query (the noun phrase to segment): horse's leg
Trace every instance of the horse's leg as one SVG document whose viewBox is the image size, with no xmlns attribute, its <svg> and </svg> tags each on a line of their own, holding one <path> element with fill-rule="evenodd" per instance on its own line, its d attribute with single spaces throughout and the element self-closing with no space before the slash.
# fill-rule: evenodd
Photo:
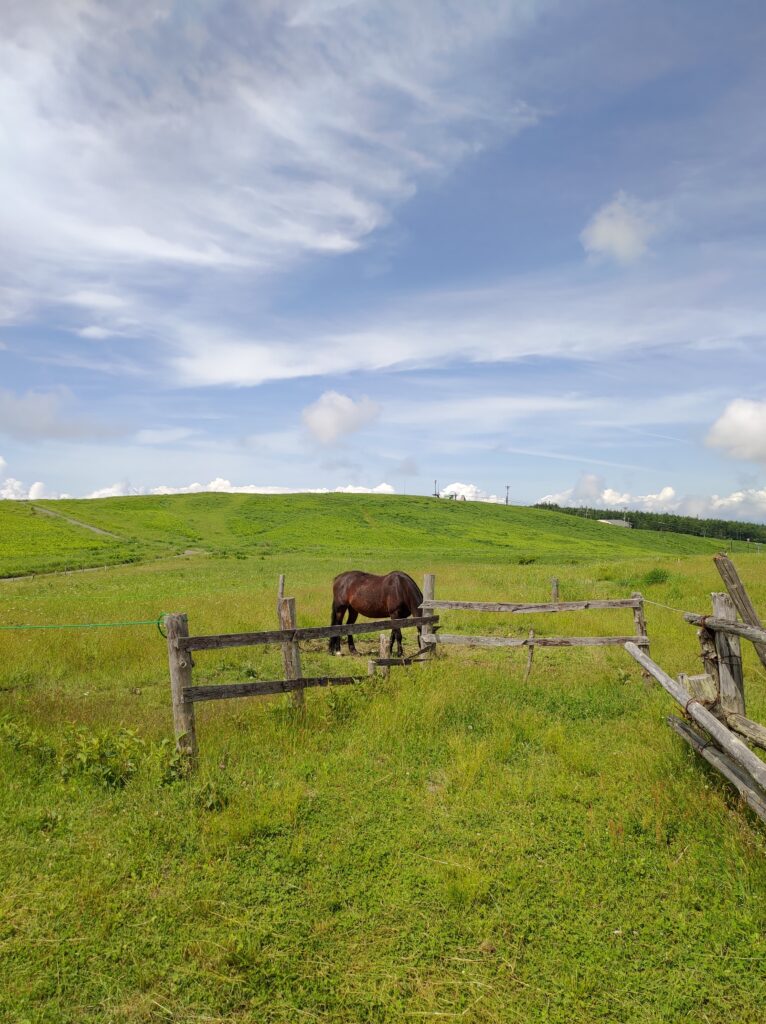
<svg viewBox="0 0 766 1024">
<path fill-rule="evenodd" d="M 402 634 L 401 629 L 392 630 L 390 649 L 392 649 L 395 641 L 397 646 L 397 657 L 403 657 Z M 391 614 L 391 618 L 398 619 L 407 618 L 408 612 L 406 605 L 399 605 Z"/>
<path fill-rule="evenodd" d="M 349 606 L 347 618 L 347 624 L 352 624 L 356 622 L 359 613 Z M 348 644 L 349 654 L 357 654 L 353 634 L 348 634 L 347 640 Z"/>
<path fill-rule="evenodd" d="M 337 605 L 333 601 L 332 610 L 331 621 L 330 625 L 338 625 L 342 624 L 344 615 L 346 608 L 342 605 Z M 341 648 L 341 637 L 334 636 L 329 638 L 329 652 L 332 654 L 340 654 Z"/>
</svg>

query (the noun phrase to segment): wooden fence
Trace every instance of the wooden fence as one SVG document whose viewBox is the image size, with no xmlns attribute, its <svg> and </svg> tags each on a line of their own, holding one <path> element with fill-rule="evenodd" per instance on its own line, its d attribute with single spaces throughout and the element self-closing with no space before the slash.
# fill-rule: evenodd
<svg viewBox="0 0 766 1024">
<path fill-rule="evenodd" d="M 195 763 L 198 752 L 195 717 L 195 703 L 202 701 L 290 693 L 294 704 L 303 707 L 305 688 L 344 685 L 361 682 L 362 676 L 306 676 L 302 675 L 300 641 L 373 633 L 385 630 L 421 627 L 431 629 L 438 624 L 438 617 L 432 615 L 396 620 L 390 619 L 325 627 L 297 627 L 295 599 L 282 597 L 283 584 L 281 580 L 277 608 L 281 628 L 277 630 L 213 635 L 190 636 L 187 614 L 176 613 L 165 616 L 174 724 L 177 750 Z M 194 664 L 192 652 L 266 644 L 281 644 L 285 679 L 210 685 L 194 685 L 192 676 Z M 408 659 L 392 659 L 392 663 L 400 663 Z"/>
<path fill-rule="evenodd" d="M 699 627 L 698 636 L 704 673 L 672 678 L 633 643 L 627 642 L 626 648 L 633 658 L 678 702 L 691 725 L 674 716 L 668 716 L 668 724 L 701 756 L 734 785 L 749 807 L 766 822 L 766 763 L 748 748 L 744 740 L 766 750 L 766 727 L 746 717 L 745 691 L 740 642 L 740 637 L 751 641 L 762 664 L 766 667 L 766 634 L 734 566 L 726 555 L 717 555 L 715 562 L 729 593 L 712 593 L 712 615 L 684 613 L 684 620 Z M 744 621 L 737 622 L 737 611 Z"/>
<path fill-rule="evenodd" d="M 528 648 L 528 671 L 530 670 L 534 647 L 622 646 L 629 642 L 649 653 L 649 643 L 642 594 L 635 592 L 630 598 L 605 600 L 563 601 L 556 600 L 548 603 L 483 602 L 435 599 L 435 575 L 427 574 L 424 578 L 422 609 L 424 613 L 437 610 L 467 610 L 488 613 L 520 614 L 555 613 L 615 609 L 629 609 L 633 612 L 634 635 L 598 636 L 536 636 L 531 629 L 527 637 L 515 637 L 437 633 L 427 628 L 423 629 L 423 643 L 431 645 L 455 645 L 488 648 Z M 552 581 L 553 592 L 558 598 L 558 579 Z"/>
</svg>

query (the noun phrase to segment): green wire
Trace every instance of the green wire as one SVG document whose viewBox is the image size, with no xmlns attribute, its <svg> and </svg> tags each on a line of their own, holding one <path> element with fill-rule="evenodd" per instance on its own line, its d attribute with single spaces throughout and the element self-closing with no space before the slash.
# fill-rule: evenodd
<svg viewBox="0 0 766 1024">
<path fill-rule="evenodd" d="M 151 620 L 131 620 L 114 622 L 98 623 L 56 624 L 31 624 L 9 625 L 0 625 L 0 630 L 60 629 L 105 628 L 139 625 L 156 625 L 159 629 L 166 613 L 162 612 L 158 617 Z"/>
</svg>

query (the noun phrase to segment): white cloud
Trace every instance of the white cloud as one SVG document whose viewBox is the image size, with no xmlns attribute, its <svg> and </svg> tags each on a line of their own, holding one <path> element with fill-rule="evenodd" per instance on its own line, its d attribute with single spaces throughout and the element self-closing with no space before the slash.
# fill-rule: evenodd
<svg viewBox="0 0 766 1024">
<path fill-rule="evenodd" d="M 374 487 L 369 487 L 350 485 L 333 488 L 303 488 L 260 485 L 234 485 L 229 480 L 219 477 L 206 484 L 196 482 L 186 486 L 174 487 L 164 485 L 149 489 L 133 489 L 126 483 L 117 483 L 85 495 L 86 498 L 97 498 L 143 494 L 164 495 L 198 493 L 230 493 L 276 495 L 299 493 L 325 494 L 334 493 L 375 494 L 392 494 L 396 493 L 392 486 L 384 482 Z"/>
<path fill-rule="evenodd" d="M 508 363 L 531 357 L 599 361 L 639 348 L 647 357 L 663 352 L 742 344 L 752 348 L 753 339 L 766 336 L 766 313 L 759 295 L 727 297 L 708 273 L 675 274 L 669 282 L 666 271 L 647 278 L 625 277 L 606 289 L 587 266 L 565 272 L 519 275 L 498 285 L 467 291 L 439 291 L 399 300 L 392 306 L 371 310 L 318 332 L 314 320 L 284 322 L 278 338 L 265 331 L 247 331 L 167 317 L 158 331 L 172 342 L 170 378 L 188 386 L 242 386 L 303 377 L 398 369 L 415 370 L 452 363 Z M 584 403 L 586 396 L 520 396 L 493 396 L 501 405 L 488 407 L 490 412 L 510 418 L 518 412 L 545 411 L 546 397 L 552 412 Z M 419 416 L 416 406 L 398 411 L 413 421 Z M 455 403 L 456 410 L 472 414 L 468 401 Z"/>
<path fill-rule="evenodd" d="M 22 481 L 9 477 L 0 481 L 0 499 L 11 500 L 39 500 L 46 497 L 45 488 L 42 482 L 35 482 L 28 488 Z"/>
<path fill-rule="evenodd" d="M 32 484 L 29 490 L 29 500 L 40 500 L 46 497 L 45 487 L 43 483 L 38 481 Z"/>
<path fill-rule="evenodd" d="M 372 488 L 354 485 L 348 485 L 334 488 L 335 492 L 339 493 L 360 494 L 372 493 L 377 494 L 396 494 L 395 489 L 389 484 L 384 482 Z"/>
<path fill-rule="evenodd" d="M 287 0 L 283 3 L 203 5 L 188 17 L 168 2 L 111 5 L 95 0 L 70 0 L 64 7 L 17 4 L 4 21 L 0 47 L 0 121 L 15 145 L 6 148 L 1 172 L 0 251 L 6 269 L 42 302 L 63 292 L 74 306 L 106 312 L 122 309 L 121 292 L 138 281 L 156 283 L 156 265 L 270 273 L 313 254 L 337 254 L 356 250 L 427 177 L 439 176 L 485 145 L 535 122 L 536 112 L 499 85 L 487 58 L 500 38 L 517 37 L 534 18 L 541 1 L 443 6 L 438 0 L 316 4 L 310 0 Z"/>
<path fill-rule="evenodd" d="M 302 418 L 312 435 L 322 444 L 330 444 L 350 433 L 357 432 L 380 415 L 380 406 L 365 396 L 357 401 L 335 391 L 327 391 L 314 403 L 303 410 Z"/>
<path fill-rule="evenodd" d="M 114 336 L 116 332 L 105 328 L 94 325 L 90 325 L 77 331 L 78 336 L 91 340 L 102 340 Z"/>
<path fill-rule="evenodd" d="M 125 297 L 103 290 L 95 290 L 81 289 L 64 296 L 63 301 L 69 304 L 86 308 L 90 310 L 105 312 L 123 309 L 126 305 Z"/>
<path fill-rule="evenodd" d="M 726 454 L 734 458 L 766 462 L 766 402 L 738 399 L 731 402 L 713 425 L 705 441 L 709 446 L 721 449 Z"/>
<path fill-rule="evenodd" d="M 24 486 L 22 482 L 14 478 L 10 477 L 0 481 L 0 499 L 23 500 L 28 497 L 28 489 Z"/>
<path fill-rule="evenodd" d="M 664 486 L 658 492 L 641 495 L 634 495 L 605 486 L 602 478 L 595 474 L 584 473 L 573 487 L 541 497 L 538 501 L 565 506 L 585 506 L 599 508 L 620 508 L 661 512 L 659 511 L 673 512 L 680 511 L 683 503 L 672 486 Z"/>
<path fill-rule="evenodd" d="M 502 503 L 501 499 L 496 495 L 490 494 L 472 483 L 466 484 L 459 482 L 455 482 L 440 490 L 440 497 L 445 498 L 454 498 L 458 500 L 474 501 L 490 503 Z"/>
<path fill-rule="evenodd" d="M 580 239 L 585 250 L 590 254 L 610 257 L 623 264 L 634 262 L 646 252 L 649 239 L 657 229 L 650 219 L 649 207 L 621 191 L 609 202 L 599 209 L 581 232 Z"/>
<path fill-rule="evenodd" d="M 6 467 L 7 469 L 7 463 L 5 459 L 1 456 L 0 457 L 0 472 L 2 472 Z"/>
<path fill-rule="evenodd" d="M 593 474 L 584 474 L 574 486 L 540 498 L 539 502 L 548 502 L 564 506 L 586 506 L 594 508 L 656 512 L 668 512 L 682 515 L 752 521 L 766 521 L 766 488 L 746 488 L 735 491 L 728 495 L 680 495 L 670 484 L 660 488 L 656 493 L 640 494 L 619 491 L 604 485 L 603 479 Z"/>
<path fill-rule="evenodd" d="M 68 410 L 72 400 L 69 392 L 62 388 L 50 391 L 30 391 L 21 395 L 0 388 L 0 434 L 24 440 L 48 438 L 73 438 L 89 436 L 100 433 L 115 433 L 114 429 L 106 430 L 98 425 L 72 415 Z"/>
<path fill-rule="evenodd" d="M 149 445 L 155 445 L 172 444 L 186 439 L 195 434 L 194 430 L 187 428 L 162 428 L 160 429 L 143 429 L 137 432 L 135 436 L 135 440 L 138 444 Z"/>
</svg>

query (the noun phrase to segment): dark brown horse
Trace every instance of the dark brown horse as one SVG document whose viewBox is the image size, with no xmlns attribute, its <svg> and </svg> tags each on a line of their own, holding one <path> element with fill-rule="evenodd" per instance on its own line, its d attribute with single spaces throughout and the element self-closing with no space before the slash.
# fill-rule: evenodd
<svg viewBox="0 0 766 1024">
<path fill-rule="evenodd" d="M 333 597 L 331 625 L 341 625 L 346 612 L 348 624 L 354 624 L 359 614 L 369 618 L 392 618 L 397 619 L 419 616 L 423 596 L 418 586 L 410 576 L 403 572 L 395 571 L 382 576 L 359 571 L 347 571 L 337 576 L 333 582 Z M 393 629 L 389 645 L 389 654 L 396 640 L 398 656 L 403 657 L 401 630 Z M 330 652 L 339 654 L 341 650 L 341 637 L 331 637 L 329 644 Z M 353 635 L 348 634 L 349 653 L 356 653 Z M 418 627 L 419 637 L 422 630 Z"/>
</svg>

